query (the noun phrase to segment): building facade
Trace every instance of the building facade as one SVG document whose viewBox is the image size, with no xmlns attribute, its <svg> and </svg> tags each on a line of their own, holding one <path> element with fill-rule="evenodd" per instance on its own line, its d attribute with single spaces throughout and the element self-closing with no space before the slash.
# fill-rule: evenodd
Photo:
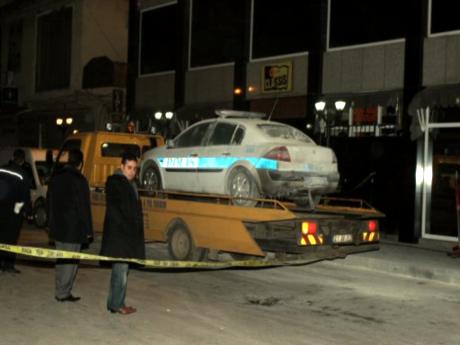
<svg viewBox="0 0 460 345">
<path fill-rule="evenodd" d="M 5 1 L 0 4 L 0 35 L 1 109 L 1 129 L 0 140 L 7 144 L 15 144 L 33 146 L 57 147 L 62 140 L 62 133 L 56 126 L 56 117 L 73 119 L 72 128 L 83 130 L 104 128 L 106 122 L 123 113 L 123 106 L 126 81 L 128 22 L 128 0 L 105 1 L 101 0 L 48 0 L 20 1 Z"/>
</svg>

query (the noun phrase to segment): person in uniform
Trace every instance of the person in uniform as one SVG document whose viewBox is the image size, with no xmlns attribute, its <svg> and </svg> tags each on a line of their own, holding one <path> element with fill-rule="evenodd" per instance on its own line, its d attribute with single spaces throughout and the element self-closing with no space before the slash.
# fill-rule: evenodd
<svg viewBox="0 0 460 345">
<path fill-rule="evenodd" d="M 20 174 L 7 166 L 0 169 L 0 243 L 7 244 L 16 245 L 18 242 L 20 231 L 25 214 L 23 210 L 31 204 L 29 186 L 26 178 Z M 16 254 L 0 251 L 0 270 L 4 272 L 15 273 L 21 273 L 15 266 Z"/>
</svg>

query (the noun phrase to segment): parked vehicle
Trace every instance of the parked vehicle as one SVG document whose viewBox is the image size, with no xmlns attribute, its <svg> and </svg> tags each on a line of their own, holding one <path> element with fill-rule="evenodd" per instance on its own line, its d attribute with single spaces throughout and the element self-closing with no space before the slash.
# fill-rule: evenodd
<svg viewBox="0 0 460 345">
<path fill-rule="evenodd" d="M 146 152 L 143 156 L 140 170 L 141 184 L 143 188 L 151 190 L 162 189 L 188 192 L 222 194 L 237 197 L 236 202 L 240 205 L 253 206 L 255 201 L 250 199 L 262 197 L 287 198 L 303 206 L 314 206 L 323 194 L 336 191 L 339 179 L 336 156 L 331 149 L 316 145 L 312 139 L 296 128 L 280 123 L 262 119 L 263 114 L 228 110 L 217 111 L 219 118 L 201 121 L 188 128 L 166 146 L 155 148 Z"/>
<path fill-rule="evenodd" d="M 12 160 L 14 151 L 19 148 L 23 149 L 25 153 L 25 163 L 24 169 L 27 173 L 32 184 L 31 189 L 32 213 L 34 222 L 36 226 L 42 228 L 47 225 L 46 201 L 47 185 L 51 172 L 53 155 L 55 158 L 57 154 L 57 150 L 52 151 L 50 150 L 36 148 L 16 147 L 8 147 L 0 149 L 0 165 L 2 166 L 8 164 L 10 160 Z M 47 151 L 49 156 L 47 157 Z"/>
</svg>

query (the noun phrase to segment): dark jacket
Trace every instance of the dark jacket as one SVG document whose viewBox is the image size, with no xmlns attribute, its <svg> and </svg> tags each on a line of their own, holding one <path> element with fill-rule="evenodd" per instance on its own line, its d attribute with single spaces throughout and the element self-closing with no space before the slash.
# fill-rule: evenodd
<svg viewBox="0 0 460 345">
<path fill-rule="evenodd" d="M 122 174 L 116 173 L 108 178 L 106 185 L 106 212 L 104 222 L 104 229 L 101 247 L 101 255 L 124 258 L 136 258 L 141 259 L 145 258 L 144 232 L 142 211 L 142 207 L 135 190 L 127 178 Z"/>
<path fill-rule="evenodd" d="M 0 243 L 16 244 L 18 239 L 19 233 L 22 223 L 24 207 L 30 202 L 30 192 L 28 188 L 27 182 L 23 179 L 21 175 L 7 168 L 0 168 Z M 14 212 L 15 203 L 24 203 L 22 210 L 18 213 Z"/>
<path fill-rule="evenodd" d="M 49 216 L 50 237 L 54 238 L 56 241 L 81 244 L 88 243 L 93 234 L 92 221 L 90 203 L 90 192 L 88 183 L 85 177 L 76 168 L 69 166 L 65 166 L 52 177 L 49 184 L 47 196 Z"/>
</svg>

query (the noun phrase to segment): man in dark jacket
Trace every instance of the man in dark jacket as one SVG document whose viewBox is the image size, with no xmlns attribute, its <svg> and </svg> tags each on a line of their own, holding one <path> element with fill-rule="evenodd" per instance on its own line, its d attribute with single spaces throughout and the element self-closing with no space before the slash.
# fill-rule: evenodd
<svg viewBox="0 0 460 345">
<path fill-rule="evenodd" d="M 0 243 L 16 245 L 18 241 L 19 234 L 24 215 L 24 210 L 30 202 L 30 192 L 28 183 L 24 176 L 9 168 L 5 167 L 0 169 Z M 0 252 L 0 270 L 12 273 L 21 273 L 14 267 L 16 255 L 8 252 Z"/>
<path fill-rule="evenodd" d="M 137 167 L 137 157 L 133 154 L 128 152 L 123 155 L 120 169 L 115 172 L 115 174 L 109 177 L 106 184 L 106 211 L 104 223 L 104 229 L 101 250 L 101 255 L 121 258 L 132 258 L 145 259 L 144 233 L 142 209 L 134 179 L 135 179 Z M 109 294 L 107 302 L 107 309 L 113 313 L 128 314 L 134 313 L 137 309 L 125 305 L 125 301 L 129 264 L 125 262 L 113 262 Z"/>
<path fill-rule="evenodd" d="M 93 236 L 92 219 L 90 205 L 90 192 L 88 183 L 85 177 L 81 174 L 80 170 L 83 162 L 83 153 L 79 150 L 70 150 L 68 156 L 68 162 L 61 170 L 57 171 L 51 179 L 48 187 L 49 217 L 50 237 L 54 238 L 57 250 L 62 250 L 79 252 L 83 244 L 88 244 Z M 58 260 L 56 263 L 56 273 L 55 296 L 56 300 L 61 302 L 68 301 L 73 302 L 77 301 L 81 298 L 73 296 L 71 292 L 78 268 L 78 262 L 72 261 Z"/>
</svg>

